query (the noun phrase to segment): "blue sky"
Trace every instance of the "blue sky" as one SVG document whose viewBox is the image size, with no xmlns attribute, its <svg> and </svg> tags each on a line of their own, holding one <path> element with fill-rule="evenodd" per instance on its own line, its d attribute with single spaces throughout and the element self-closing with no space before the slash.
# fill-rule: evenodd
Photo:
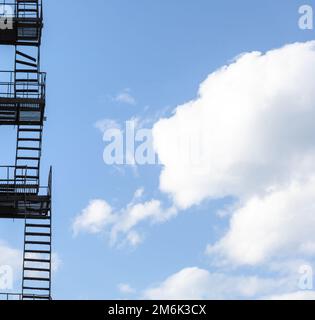
<svg viewBox="0 0 315 320">
<path fill-rule="evenodd" d="M 135 248 L 128 246 L 109 246 L 107 234 L 73 236 L 72 223 L 92 199 L 105 199 L 116 211 L 127 206 L 137 189 L 144 187 L 143 201 L 158 199 L 166 206 L 170 206 L 172 202 L 168 195 L 159 190 L 159 178 L 162 166 L 144 166 L 135 168 L 124 166 L 119 169 L 105 165 L 102 156 L 105 145 L 100 131 L 94 125 L 100 119 L 112 119 L 121 124 L 132 118 L 151 119 L 158 116 L 170 117 L 175 107 L 196 97 L 199 85 L 211 73 L 243 52 L 260 51 L 264 52 L 290 43 L 307 41 L 314 38 L 315 31 L 303 31 L 298 28 L 298 7 L 306 1 L 253 1 L 163 0 L 157 1 L 141 0 L 131 1 L 125 0 L 57 1 L 45 1 L 45 26 L 42 49 L 42 69 L 48 73 L 47 96 L 47 119 L 43 151 L 42 180 L 44 184 L 50 163 L 54 169 L 54 197 L 53 201 L 54 249 L 62 262 L 53 279 L 53 297 L 61 299 L 93 299 L 132 298 L 141 296 L 143 291 L 163 281 L 171 275 L 187 267 L 197 267 L 210 271 L 214 270 L 204 252 L 207 244 L 217 241 L 227 229 L 229 221 L 220 219 L 215 213 L 232 202 L 232 198 L 208 199 L 181 212 L 178 216 L 163 224 L 142 223 L 139 227 L 145 238 L 143 242 Z M 20 222 L 0 221 L 1 238 L 15 248 L 22 248 L 22 234 L 23 226 Z M 268 273 L 262 268 L 244 268 L 233 270 L 233 274 L 251 275 Z M 134 103 L 124 103 L 113 99 L 125 91 L 135 99 Z M 129 284 L 136 291 L 128 296 L 117 289 L 120 283 Z M 1 128 L 1 134 L 14 141 L 14 131 Z M 5 57 L 1 65 L 9 61 L 11 50 L 0 48 Z M 1 153 L 1 162 L 11 162 L 6 153 Z M 9 149 L 9 143 L 5 137 L 4 144 Z"/>
</svg>

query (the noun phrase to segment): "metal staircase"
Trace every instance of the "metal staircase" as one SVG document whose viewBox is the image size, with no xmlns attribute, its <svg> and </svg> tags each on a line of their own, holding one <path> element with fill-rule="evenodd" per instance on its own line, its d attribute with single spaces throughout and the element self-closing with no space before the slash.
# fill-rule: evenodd
<svg viewBox="0 0 315 320">
<path fill-rule="evenodd" d="M 42 142 L 43 126 L 23 126 L 19 125 L 17 129 L 17 143 L 16 150 L 15 173 L 15 178 L 17 182 L 22 182 L 26 185 L 33 186 L 34 188 L 33 192 L 38 193 L 40 169 L 40 165 Z M 28 168 L 27 169 L 26 173 L 24 168 Z"/>
<path fill-rule="evenodd" d="M 22 299 L 30 299 L 51 300 L 51 264 L 52 258 L 51 231 L 51 218 L 43 220 L 43 219 L 37 221 L 25 219 L 24 245 L 23 268 Z"/>
<path fill-rule="evenodd" d="M 51 221 L 50 218 L 45 220 L 40 220 L 40 223 L 34 222 L 34 220 L 25 220 L 25 236 L 24 245 L 23 268 L 22 298 L 25 300 L 30 299 L 51 300 Z"/>
<path fill-rule="evenodd" d="M 24 238 L 23 270 L 22 295 L 23 300 L 35 299 L 42 300 L 51 300 L 51 275 L 52 253 L 52 227 L 51 206 L 51 202 L 41 202 L 35 207 L 31 205 L 28 210 L 33 209 L 40 215 L 35 219 L 25 219 Z M 52 181 L 52 169 L 50 169 L 47 194 L 50 198 L 51 195 Z"/>
<path fill-rule="evenodd" d="M 0 125 L 15 126 L 17 130 L 15 166 L 0 166 L 0 218 L 21 219 L 25 220 L 22 289 L 21 299 L 26 300 L 51 300 L 52 223 L 51 196 L 52 180 L 52 170 L 50 170 L 47 187 L 40 187 L 40 164 L 42 152 L 43 127 L 45 119 L 46 75 L 40 71 L 40 48 L 43 23 L 42 0 L 16 0 L 14 6 L 14 30 L 0 30 L 0 45 L 15 45 L 14 71 L 0 72 Z"/>
</svg>

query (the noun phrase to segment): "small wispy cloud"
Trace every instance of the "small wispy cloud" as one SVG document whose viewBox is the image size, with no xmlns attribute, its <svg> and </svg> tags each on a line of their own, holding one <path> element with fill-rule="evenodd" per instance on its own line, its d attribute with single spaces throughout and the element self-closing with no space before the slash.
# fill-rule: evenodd
<svg viewBox="0 0 315 320">
<path fill-rule="evenodd" d="M 142 235 L 137 232 L 137 226 L 146 221 L 151 224 L 164 223 L 177 215 L 177 209 L 174 207 L 168 208 L 164 208 L 163 204 L 158 200 L 153 199 L 145 202 L 141 201 L 144 192 L 143 188 L 139 188 L 134 194 L 133 199 L 123 208 L 119 210 L 115 210 L 107 201 L 100 199 L 95 199 L 90 201 L 87 207 L 82 210 L 81 213 L 76 216 L 73 222 L 72 227 L 74 237 L 78 236 L 80 233 L 95 234 L 107 233 L 109 236 L 109 243 L 113 246 L 118 246 L 129 245 L 136 248 L 144 239 Z"/>
<path fill-rule="evenodd" d="M 132 95 L 130 91 L 130 89 L 124 89 L 124 90 L 116 95 L 113 100 L 120 103 L 131 105 L 136 105 L 137 101 L 136 100 Z"/>
<path fill-rule="evenodd" d="M 136 290 L 130 286 L 131 285 L 124 283 L 122 283 L 118 285 L 118 289 L 120 293 L 125 294 L 132 294 L 136 292 Z"/>
</svg>

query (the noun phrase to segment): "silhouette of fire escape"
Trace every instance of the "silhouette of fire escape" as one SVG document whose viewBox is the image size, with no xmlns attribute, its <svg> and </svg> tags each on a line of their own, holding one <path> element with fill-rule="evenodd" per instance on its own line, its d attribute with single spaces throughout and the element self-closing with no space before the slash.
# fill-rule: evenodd
<svg viewBox="0 0 315 320">
<path fill-rule="evenodd" d="M 51 275 L 52 245 L 51 204 L 52 170 L 50 169 L 47 187 L 40 187 L 40 167 L 45 109 L 46 74 L 40 71 L 40 49 L 43 24 L 42 0 L 12 0 L 11 4 L 6 1 L 0 4 L 5 8 L 4 13 L 6 20 L 7 28 L 0 28 L 0 45 L 15 46 L 14 71 L 0 71 L 0 125 L 17 127 L 16 155 L 14 165 L 8 166 L 0 166 L 0 218 L 7 219 L 25 219 L 22 289 L 21 299 L 51 300 Z"/>
</svg>

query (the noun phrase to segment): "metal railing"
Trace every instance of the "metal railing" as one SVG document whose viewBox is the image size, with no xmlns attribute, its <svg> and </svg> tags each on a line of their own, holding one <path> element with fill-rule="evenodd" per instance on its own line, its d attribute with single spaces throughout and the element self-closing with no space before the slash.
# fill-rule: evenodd
<svg viewBox="0 0 315 320">
<path fill-rule="evenodd" d="M 27 177 L 28 173 L 28 166 L 21 166 L 17 167 L 13 166 L 0 166 L 0 193 L 5 193 L 9 192 L 18 193 L 36 193 L 39 187 L 38 188 L 39 183 L 39 179 L 30 179 Z M 16 177 L 18 174 L 19 178 Z M 33 187 L 36 186 L 36 188 Z"/>
<path fill-rule="evenodd" d="M 16 184 L 15 171 L 15 166 L 0 166 L 0 185 L 14 185 Z M 27 173 L 27 168 L 25 167 L 20 169 L 25 170 L 25 177 Z"/>
<path fill-rule="evenodd" d="M 14 293 L 0 293 L 0 301 L 22 300 L 22 294 Z"/>
<path fill-rule="evenodd" d="M 47 195 L 50 196 L 51 196 L 52 192 L 52 167 L 50 167 L 49 175 L 48 180 Z"/>
<path fill-rule="evenodd" d="M 28 169 L 27 166 L 16 167 L 14 166 L 0 166 L 0 185 L 13 185 L 26 184 L 27 182 L 27 173 Z M 22 178 L 16 179 L 16 173 L 18 169 L 19 174 Z"/>
<path fill-rule="evenodd" d="M 0 71 L 0 98 L 15 98 L 38 99 L 45 99 L 46 77 L 46 73 L 42 72 L 34 73 L 26 72 L 21 74 L 22 79 L 17 82 L 15 80 L 15 71 Z"/>
<path fill-rule="evenodd" d="M 50 169 L 47 186 L 40 186 L 39 178 L 31 178 L 27 177 L 29 170 L 27 166 L 18 166 L 20 167 L 12 166 L 0 166 L 0 193 L 7 192 L 9 190 L 16 193 L 20 194 L 27 193 L 38 193 L 38 195 L 51 196 L 52 184 L 52 167 Z M 17 174 L 20 178 L 15 178 Z M 36 188 L 33 187 L 36 186 Z"/>
<path fill-rule="evenodd" d="M 0 301 L 19 301 L 23 300 L 23 295 L 20 293 L 0 293 Z M 41 295 L 31 295 L 27 294 L 28 298 L 26 299 L 31 300 L 38 300 L 42 298 L 47 298 L 47 296 Z M 49 299 L 50 300 L 52 300 L 51 296 Z"/>
<path fill-rule="evenodd" d="M 36 3 L 29 2 L 21 3 L 14 2 L 11 0 L 5 1 L 7 0 L 3 0 L 1 1 L 0 2 L 0 17 L 13 18 L 15 19 L 20 18 L 42 19 L 42 0 L 38 0 L 38 2 Z M 27 11 L 30 9 L 36 9 L 36 11 Z M 18 6 L 19 6 L 20 11 L 17 10 Z"/>
</svg>

